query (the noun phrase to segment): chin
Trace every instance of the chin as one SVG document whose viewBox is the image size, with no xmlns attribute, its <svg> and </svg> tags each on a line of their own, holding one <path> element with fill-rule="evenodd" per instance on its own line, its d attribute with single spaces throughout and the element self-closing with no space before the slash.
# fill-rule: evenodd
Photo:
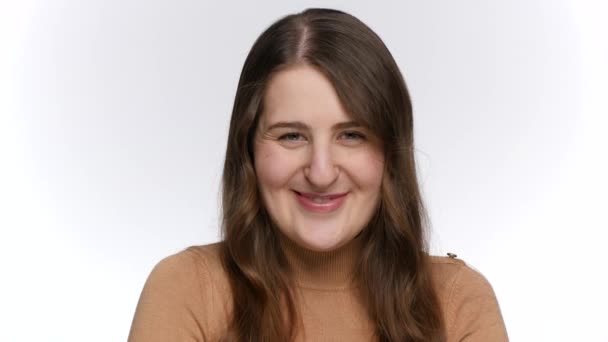
<svg viewBox="0 0 608 342">
<path fill-rule="evenodd" d="M 328 252 L 336 249 L 347 243 L 349 240 L 340 238 L 332 237 L 318 237 L 316 238 L 310 237 L 306 238 L 298 238 L 296 241 L 300 246 L 312 251 L 319 252 Z"/>
</svg>

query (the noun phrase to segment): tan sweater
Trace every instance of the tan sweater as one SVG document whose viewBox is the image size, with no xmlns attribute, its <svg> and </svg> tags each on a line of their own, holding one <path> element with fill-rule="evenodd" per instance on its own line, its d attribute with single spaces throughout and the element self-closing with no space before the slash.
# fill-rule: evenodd
<svg viewBox="0 0 608 342">
<path fill-rule="evenodd" d="M 219 259 L 219 243 L 200 246 L 194 246 L 164 259 L 155 266 L 145 284 L 137 306 L 128 341 L 133 342 L 146 342 L 217 341 L 226 329 L 232 307 L 231 292 L 228 281 Z M 291 265 L 294 269 L 298 287 L 296 303 L 300 303 L 298 309 L 303 321 L 304 331 L 298 331 L 297 341 L 373 341 L 373 327 L 364 308 L 355 293 L 350 276 L 353 270 L 357 253 L 362 248 L 358 239 L 332 252 L 318 253 L 305 250 L 283 238 L 282 244 Z M 432 256 L 432 269 L 444 314 L 447 327 L 448 342 L 464 341 L 472 342 L 509 341 L 496 297 L 490 284 L 482 275 L 465 264 L 463 260 Z"/>
</svg>

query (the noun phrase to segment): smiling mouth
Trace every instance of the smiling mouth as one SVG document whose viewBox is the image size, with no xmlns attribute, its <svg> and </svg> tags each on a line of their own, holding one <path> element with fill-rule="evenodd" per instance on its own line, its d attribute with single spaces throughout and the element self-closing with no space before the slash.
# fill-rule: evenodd
<svg viewBox="0 0 608 342">
<path fill-rule="evenodd" d="M 312 193 L 300 192 L 293 190 L 296 198 L 302 207 L 308 211 L 316 212 L 321 213 L 331 212 L 337 209 L 342 205 L 348 194 L 348 192 L 341 193 L 327 194 L 321 195 Z"/>
</svg>

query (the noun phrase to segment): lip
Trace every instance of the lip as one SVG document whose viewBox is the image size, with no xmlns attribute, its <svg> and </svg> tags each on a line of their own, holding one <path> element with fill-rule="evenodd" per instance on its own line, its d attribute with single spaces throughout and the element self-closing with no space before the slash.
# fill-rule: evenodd
<svg viewBox="0 0 608 342">
<path fill-rule="evenodd" d="M 319 194 L 302 192 L 298 192 L 294 190 L 294 194 L 296 198 L 302 207 L 307 210 L 312 212 L 319 213 L 326 213 L 334 211 L 341 207 L 347 196 L 348 192 L 341 193 L 327 194 Z M 330 199 L 323 203 L 317 203 L 313 201 L 310 197 L 322 197 Z"/>
</svg>

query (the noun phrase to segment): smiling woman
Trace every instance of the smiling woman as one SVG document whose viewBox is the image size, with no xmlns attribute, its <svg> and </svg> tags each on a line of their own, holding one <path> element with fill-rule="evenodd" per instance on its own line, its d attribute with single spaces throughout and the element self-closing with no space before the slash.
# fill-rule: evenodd
<svg viewBox="0 0 608 342">
<path fill-rule="evenodd" d="M 263 203 L 273 222 L 288 238 L 304 248 L 315 251 L 330 251 L 342 246 L 359 234 L 377 209 L 374 203 L 378 203 L 384 164 L 382 147 L 374 140 L 365 140 L 362 126 L 353 120 L 344 108 L 330 81 L 321 72 L 306 64 L 299 64 L 277 74 L 270 80 L 263 100 L 264 109 L 260 116 L 254 144 L 255 169 Z"/>
<path fill-rule="evenodd" d="M 278 20 L 259 36 L 245 61 L 234 102 L 223 174 L 223 239 L 219 243 L 191 247 L 160 262 L 151 273 L 142 292 L 131 329 L 129 341 L 465 341 L 507 341 L 507 335 L 496 297 L 486 278 L 453 256 L 437 257 L 428 255 L 424 208 L 418 186 L 414 157 L 412 108 L 404 80 L 392 56 L 377 35 L 358 19 L 344 12 L 327 9 L 310 9 Z"/>
</svg>

